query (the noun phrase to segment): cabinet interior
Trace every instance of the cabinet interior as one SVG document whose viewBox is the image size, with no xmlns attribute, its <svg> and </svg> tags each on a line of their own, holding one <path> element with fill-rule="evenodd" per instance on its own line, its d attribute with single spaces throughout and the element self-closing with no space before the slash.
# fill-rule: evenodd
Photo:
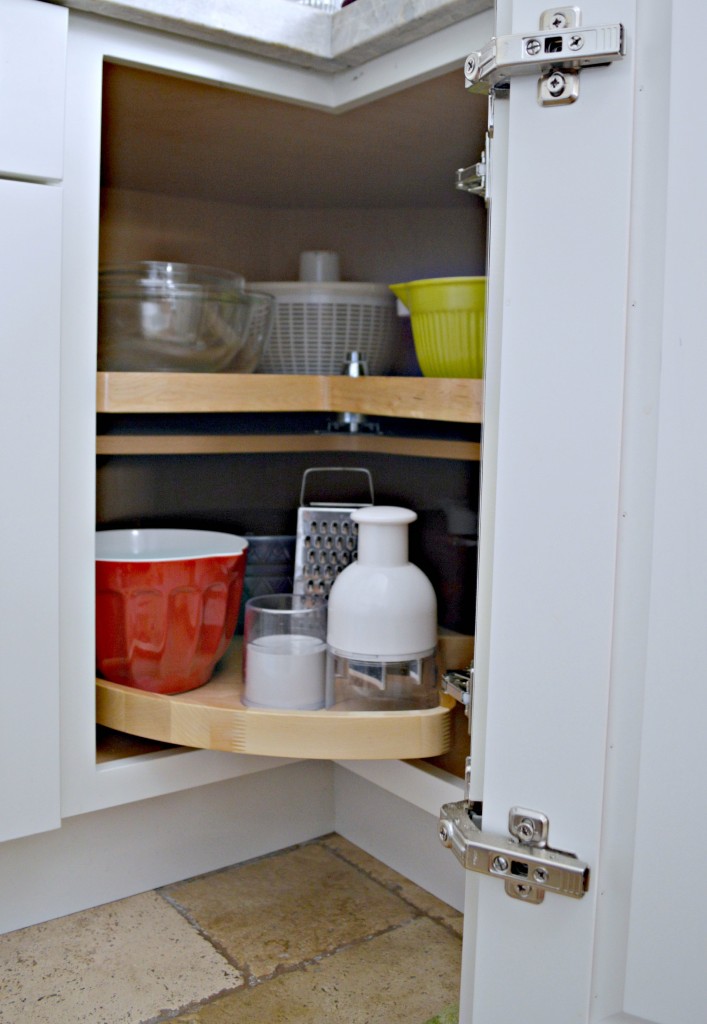
<svg viewBox="0 0 707 1024">
<path fill-rule="evenodd" d="M 486 216 L 482 201 L 454 189 L 454 170 L 477 161 L 483 148 L 487 99 L 466 92 L 461 68 L 338 114 L 165 74 L 107 62 L 104 66 L 100 261 L 104 262 L 138 258 L 200 262 L 240 271 L 251 281 L 296 280 L 300 251 L 329 248 L 340 253 L 343 279 L 390 283 L 418 278 L 484 274 Z"/>
<path fill-rule="evenodd" d="M 487 218 L 483 201 L 454 189 L 455 169 L 476 162 L 482 149 L 486 118 L 486 98 L 467 93 L 460 68 L 343 112 L 334 113 L 146 69 L 109 62 L 104 63 L 99 259 L 101 264 L 147 259 L 200 263 L 240 271 L 249 281 L 296 280 L 301 250 L 330 249 L 340 252 L 342 279 L 389 283 L 417 278 L 484 274 Z M 97 526 L 191 526 L 253 534 L 294 533 L 302 473 L 311 466 L 364 466 L 372 472 L 378 503 L 406 505 L 420 516 L 411 533 L 411 557 L 428 573 L 437 591 L 442 627 L 473 634 L 476 548 L 449 523 L 478 509 L 479 465 L 474 459 L 414 457 L 362 451 L 310 452 L 304 443 L 301 451 L 257 453 L 99 455 L 97 465 Z M 164 434 L 326 434 L 332 416 L 314 410 L 289 414 L 238 413 L 99 416 L 99 435 Z M 376 416 L 383 434 L 479 443 L 480 427 L 475 424 Z M 403 319 L 393 376 L 419 376 L 408 320 Z M 119 740 L 117 756 L 128 756 L 131 746 Z"/>
</svg>

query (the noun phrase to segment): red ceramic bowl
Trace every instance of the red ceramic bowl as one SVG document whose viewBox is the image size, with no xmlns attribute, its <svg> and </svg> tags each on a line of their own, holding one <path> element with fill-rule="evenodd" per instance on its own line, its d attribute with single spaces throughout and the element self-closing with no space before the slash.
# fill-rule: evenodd
<svg viewBox="0 0 707 1024">
<path fill-rule="evenodd" d="M 233 636 L 239 615 L 247 553 L 247 541 L 242 537 L 211 531 L 167 529 L 106 530 L 96 534 L 96 621 L 97 671 L 107 680 L 158 693 L 174 694 L 196 688 L 207 682 Z"/>
</svg>

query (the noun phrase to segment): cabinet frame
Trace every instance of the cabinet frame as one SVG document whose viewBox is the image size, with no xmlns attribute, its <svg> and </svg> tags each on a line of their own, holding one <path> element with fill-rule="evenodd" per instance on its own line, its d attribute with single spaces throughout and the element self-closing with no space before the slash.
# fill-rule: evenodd
<svg viewBox="0 0 707 1024">
<path fill-rule="evenodd" d="M 366 64 L 366 75 L 349 70 L 329 76 L 295 68 L 71 11 L 68 37 L 65 183 L 64 281 L 62 315 L 62 443 L 60 544 L 62 556 L 61 603 L 71 611 L 62 624 L 61 683 L 62 741 L 62 815 L 66 817 L 260 771 L 287 762 L 278 758 L 175 749 L 97 764 L 95 742 L 94 595 L 93 591 L 95 514 L 96 414 L 98 410 L 95 347 L 97 316 L 96 281 L 100 219 L 101 99 L 104 60 L 128 64 L 338 112 L 462 65 L 465 54 L 487 34 L 487 15 L 470 18 L 455 31 L 399 49 L 395 61 L 380 57 Z"/>
</svg>

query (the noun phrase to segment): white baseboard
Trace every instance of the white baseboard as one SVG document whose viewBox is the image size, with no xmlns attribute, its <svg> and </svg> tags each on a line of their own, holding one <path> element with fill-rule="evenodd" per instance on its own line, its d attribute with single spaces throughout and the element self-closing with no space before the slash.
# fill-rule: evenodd
<svg viewBox="0 0 707 1024">
<path fill-rule="evenodd" d="M 421 763 L 358 761 L 347 762 L 305 761 L 69 818 L 56 830 L 0 844 L 0 934 L 258 857 L 335 831 L 456 908 L 463 909 L 464 872 L 438 841 L 436 818 L 441 803 L 461 798 L 462 782 Z"/>
<path fill-rule="evenodd" d="M 402 762 L 388 763 L 385 770 L 374 762 L 343 762 L 335 766 L 335 831 L 367 852 L 458 910 L 464 911 L 465 872 L 451 853 L 439 841 L 437 815 L 442 802 L 462 799 L 463 783 L 448 776 L 438 776 Z"/>
<path fill-rule="evenodd" d="M 333 771 L 330 763 L 309 761 L 291 765 L 66 819 L 58 830 L 0 844 L 0 933 L 41 922 L 270 853 L 330 832 L 334 829 Z"/>
</svg>

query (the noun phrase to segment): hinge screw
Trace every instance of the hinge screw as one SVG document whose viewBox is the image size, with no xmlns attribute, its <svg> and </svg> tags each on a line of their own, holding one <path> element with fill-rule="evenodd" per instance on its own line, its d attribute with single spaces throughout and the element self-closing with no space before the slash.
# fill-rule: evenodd
<svg viewBox="0 0 707 1024">
<path fill-rule="evenodd" d="M 470 80 L 474 75 L 476 70 L 477 64 L 476 59 L 474 55 L 471 55 L 466 58 L 464 68 L 465 77 Z"/>
<path fill-rule="evenodd" d="M 576 51 L 580 50 L 584 44 L 584 39 L 582 35 L 572 35 L 569 41 L 569 49 Z"/>
<path fill-rule="evenodd" d="M 493 870 L 500 872 L 504 872 L 508 870 L 509 864 L 508 860 L 502 856 L 498 856 L 493 859 L 492 866 Z"/>
<path fill-rule="evenodd" d="M 529 843 L 533 838 L 535 834 L 535 825 L 531 820 L 526 818 L 518 823 L 515 828 L 515 834 L 521 843 Z"/>
<path fill-rule="evenodd" d="M 526 54 L 530 56 L 534 56 L 538 54 L 541 48 L 541 44 L 539 40 L 535 38 L 531 38 L 526 42 L 525 46 Z"/>
<path fill-rule="evenodd" d="M 566 81 L 564 75 L 557 71 L 552 74 L 547 83 L 550 95 L 556 98 L 562 96 L 566 86 Z"/>
<path fill-rule="evenodd" d="M 562 11 L 558 11 L 551 20 L 551 24 L 554 29 L 558 30 L 567 27 L 568 21 L 567 17 Z"/>
<path fill-rule="evenodd" d="M 527 899 L 533 894 L 533 887 L 524 883 L 518 883 L 513 888 L 517 897 L 523 899 Z"/>
<path fill-rule="evenodd" d="M 449 827 L 445 824 L 441 824 L 439 828 L 439 838 L 442 844 L 447 847 L 451 845 L 451 833 Z"/>
<path fill-rule="evenodd" d="M 547 881 L 548 877 L 548 871 L 543 868 L 538 868 L 534 870 L 533 876 L 534 880 L 539 883 L 543 883 Z"/>
</svg>

